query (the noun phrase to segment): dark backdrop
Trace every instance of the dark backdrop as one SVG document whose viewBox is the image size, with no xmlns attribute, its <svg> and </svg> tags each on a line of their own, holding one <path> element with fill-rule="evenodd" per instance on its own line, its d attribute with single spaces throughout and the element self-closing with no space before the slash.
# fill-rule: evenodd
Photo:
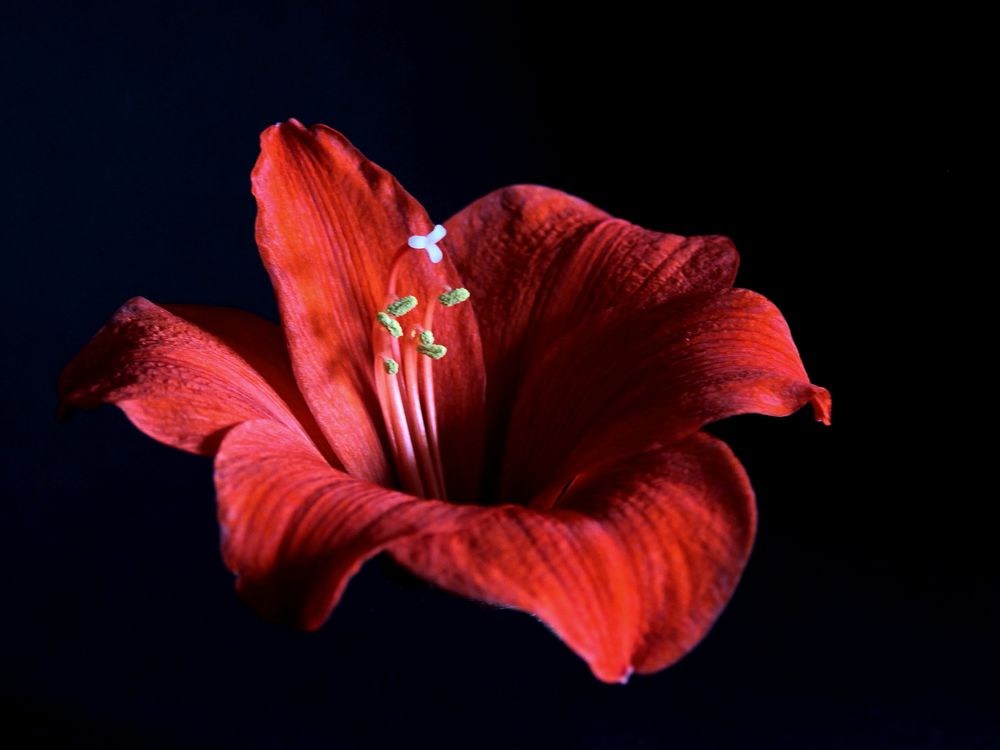
<svg viewBox="0 0 1000 750">
<path fill-rule="evenodd" d="M 934 399 L 957 344 L 941 314 L 942 296 L 913 276 L 918 267 L 940 268 L 966 245 L 950 242 L 965 181 L 953 126 L 961 103 L 947 18 L 920 28 L 865 17 L 782 17 L 630 13 L 619 2 L 595 11 L 503 3 L 451 8 L 432 3 L 14 3 L 2 10 L 4 176 L 2 198 L 5 413 L 2 674 L 3 734 L 21 732 L 67 746 L 229 748 L 505 746 L 591 748 L 954 748 L 999 746 L 991 683 L 998 618 L 989 531 L 977 519 L 985 491 L 968 492 L 958 471 L 946 485 L 939 479 L 954 432 L 920 433 L 925 416 L 950 417 Z M 834 426 L 825 430 L 803 412 L 782 420 L 744 416 L 715 426 L 746 465 L 759 497 L 760 529 L 754 554 L 734 599 L 706 640 L 676 667 L 621 687 L 598 684 L 580 660 L 531 617 L 462 600 L 401 576 L 384 560 L 366 565 L 323 630 L 307 635 L 260 622 L 238 600 L 219 556 L 210 460 L 167 449 L 140 435 L 111 407 L 56 425 L 54 385 L 60 369 L 123 301 L 138 293 L 157 301 L 230 305 L 275 318 L 274 302 L 255 250 L 249 176 L 261 128 L 288 117 L 333 125 L 399 178 L 439 221 L 495 187 L 523 181 L 552 185 L 654 230 L 731 235 L 743 255 L 739 284 L 762 292 L 783 309 L 813 380 L 834 393 Z M 920 42 L 932 25 L 937 44 Z"/>
</svg>

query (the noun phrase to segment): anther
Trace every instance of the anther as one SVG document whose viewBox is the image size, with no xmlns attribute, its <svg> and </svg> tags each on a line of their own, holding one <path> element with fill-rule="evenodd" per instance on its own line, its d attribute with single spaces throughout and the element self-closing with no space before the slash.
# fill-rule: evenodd
<svg viewBox="0 0 1000 750">
<path fill-rule="evenodd" d="M 418 301 L 412 294 L 393 301 L 386 308 L 386 312 L 390 315 L 397 318 L 402 316 L 409 312 L 417 306 Z"/>
<path fill-rule="evenodd" d="M 383 362 L 384 368 L 386 373 L 390 375 L 394 375 L 398 373 L 399 367 L 398 363 L 393 359 L 389 357 L 384 357 Z"/>
<path fill-rule="evenodd" d="M 464 288 L 460 287 L 445 292 L 438 297 L 439 302 L 446 307 L 450 307 L 456 305 L 469 299 L 470 295 L 469 291 Z"/>
<path fill-rule="evenodd" d="M 425 330 L 420 333 L 420 340 L 421 344 L 428 345 L 434 344 L 434 337 L 433 333 L 429 330 Z"/>
<path fill-rule="evenodd" d="M 397 321 L 384 312 L 377 312 L 377 320 L 392 336 L 397 338 L 401 337 L 403 332 L 401 327 Z"/>
<path fill-rule="evenodd" d="M 429 258 L 432 263 L 437 263 L 441 261 L 443 257 L 443 253 L 436 243 L 445 237 L 446 233 L 446 229 L 441 225 L 435 225 L 431 232 L 426 235 L 415 235 L 408 238 L 408 244 L 411 248 L 420 250 L 421 249 L 426 250 Z"/>
<path fill-rule="evenodd" d="M 445 346 L 438 344 L 426 344 L 422 343 L 417 346 L 417 351 L 433 359 L 438 360 L 445 356 L 447 349 Z"/>
</svg>

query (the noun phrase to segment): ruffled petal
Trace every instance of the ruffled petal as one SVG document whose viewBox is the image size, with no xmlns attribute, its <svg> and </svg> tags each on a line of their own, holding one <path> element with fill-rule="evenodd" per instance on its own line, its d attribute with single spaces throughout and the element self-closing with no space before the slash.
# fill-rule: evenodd
<svg viewBox="0 0 1000 750">
<path fill-rule="evenodd" d="M 714 291 L 732 287 L 740 258 L 730 240 L 720 236 L 685 237 L 648 230 L 611 216 L 586 202 L 557 190 L 539 186 L 521 185 L 500 189 L 474 202 L 446 222 L 451 255 L 466 287 L 472 292 L 472 300 L 480 325 L 489 384 L 488 433 L 495 438 L 503 433 L 509 407 L 524 374 L 567 328 L 585 321 L 609 307 L 628 301 L 650 307 L 681 295 Z M 494 442 L 490 449 L 495 453 L 503 448 Z"/>
<path fill-rule="evenodd" d="M 651 231 L 614 217 L 578 198 L 543 186 L 519 185 L 496 190 L 471 204 L 446 222 L 453 261 L 468 287 L 474 292 L 480 322 L 500 341 L 517 341 L 525 329 L 540 319 L 565 315 L 577 317 L 609 307 L 631 297 L 642 297 L 652 304 L 683 294 L 708 292 L 732 286 L 740 259 L 729 239 L 719 236 L 688 237 Z"/>
<path fill-rule="evenodd" d="M 163 443 L 195 453 L 214 454 L 225 430 L 245 420 L 265 418 L 280 422 L 292 430 L 313 436 L 322 449 L 324 443 L 297 389 L 279 327 L 247 312 L 232 309 L 187 305 L 160 306 L 138 296 L 121 307 L 111 319 L 65 369 L 59 381 L 60 409 L 64 414 L 74 408 L 91 408 L 105 402 L 118 405 L 139 429 Z"/>
<path fill-rule="evenodd" d="M 595 463 L 609 461 L 656 446 L 680 441 L 708 423 L 744 412 L 784 417 L 811 402 L 817 419 L 829 424 L 830 397 L 826 389 L 810 384 L 787 325 L 777 308 L 762 296 L 746 290 L 732 289 L 706 295 L 688 296 L 639 312 L 621 306 L 567 332 L 530 371 L 516 399 L 506 446 L 500 499 L 521 503 L 539 493 L 548 484 Z"/>
<path fill-rule="evenodd" d="M 723 443 L 700 433 L 675 447 L 642 453 L 612 466 L 580 472 L 550 512 L 515 506 L 475 507 L 418 499 L 359 480 L 329 466 L 304 436 L 275 422 L 257 421 L 242 424 L 228 433 L 215 460 L 224 558 L 237 577 L 240 594 L 263 616 L 309 629 L 319 628 L 341 596 L 348 581 L 364 561 L 385 548 L 414 573 L 457 593 L 533 613 L 542 619 L 606 681 L 622 681 L 632 672 L 654 672 L 677 660 L 703 637 L 732 593 L 748 556 L 756 524 L 752 493 L 742 468 Z"/>
<path fill-rule="evenodd" d="M 442 244 L 446 252 L 443 262 L 432 265 L 425 252 L 407 249 L 409 236 L 431 232 L 433 225 L 422 208 L 392 176 L 368 160 L 339 133 L 325 126 L 305 127 L 294 120 L 268 128 L 261 136 L 261 154 L 251 178 L 258 205 L 257 236 L 260 252 L 274 286 L 298 384 L 321 428 L 349 474 L 383 484 L 392 481 L 385 448 L 387 444 L 373 381 L 374 358 L 372 328 L 376 312 L 385 307 L 390 268 L 400 250 L 409 254 L 399 270 L 396 294 L 416 294 L 425 306 L 448 286 L 460 285 L 449 258 L 447 238 Z M 442 362 L 439 411 L 445 423 L 460 421 L 471 406 L 482 401 L 482 370 L 475 314 L 468 308 L 453 315 L 439 315 L 435 320 L 435 333 L 448 346 L 464 343 L 464 365 Z M 461 366 L 465 376 L 451 389 L 449 371 Z"/>
<path fill-rule="evenodd" d="M 610 465 L 581 471 L 559 498 L 556 509 L 544 512 L 518 506 L 482 507 L 461 515 L 457 529 L 441 534 L 402 537 L 389 545 L 390 554 L 411 571 L 451 591 L 535 614 L 587 662 L 599 680 L 622 682 L 633 672 L 656 672 L 677 660 L 702 639 L 733 592 L 749 554 L 756 527 L 753 494 L 742 467 L 723 443 L 700 433 L 675 446 L 641 453 Z"/>
<path fill-rule="evenodd" d="M 389 541 L 409 534 L 431 532 L 446 533 L 463 512 L 460 507 L 395 492 L 351 476 L 330 466 L 305 436 L 274 421 L 245 422 L 227 434 L 215 460 L 215 475 L 224 560 L 236 577 L 239 592 L 262 617 L 311 630 L 320 626 L 338 601 L 350 577 Z"/>
</svg>

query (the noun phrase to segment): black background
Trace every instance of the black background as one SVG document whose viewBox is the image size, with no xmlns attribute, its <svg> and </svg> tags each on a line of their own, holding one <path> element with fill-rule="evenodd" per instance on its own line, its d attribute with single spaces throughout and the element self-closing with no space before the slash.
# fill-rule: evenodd
<svg viewBox="0 0 1000 750">
<path fill-rule="evenodd" d="M 618 2 L 594 12 L 576 6 L 302 3 L 172 3 L 4 4 L 0 40 L 3 69 L 3 340 L 6 404 L 4 465 L 2 673 L 3 733 L 75 746 L 193 748 L 405 747 L 734 748 L 971 748 L 1000 746 L 993 682 L 998 618 L 990 526 L 979 517 L 991 491 L 970 489 L 970 467 L 952 470 L 950 451 L 971 440 L 948 420 L 973 396 L 939 397 L 960 350 L 940 288 L 926 279 L 970 247 L 954 235 L 966 189 L 957 33 L 949 19 L 781 16 L 631 12 Z M 210 460 L 167 449 L 142 436 L 112 407 L 55 424 L 55 381 L 61 368 L 123 301 L 139 293 L 155 301 L 230 305 L 276 318 L 270 287 L 255 252 L 249 174 L 263 127 L 289 117 L 333 125 L 398 178 L 439 221 L 495 187 L 521 182 L 551 184 L 647 228 L 731 235 L 744 258 L 738 283 L 767 295 L 785 312 L 812 379 L 834 393 L 834 426 L 822 429 L 804 412 L 783 420 L 744 416 L 713 427 L 743 459 L 758 494 L 761 530 L 743 583 L 708 639 L 676 667 L 622 687 L 599 684 L 583 663 L 531 617 L 459 599 L 402 576 L 383 560 L 366 565 L 323 630 L 307 635 L 260 622 L 238 601 L 219 555 Z"/>
</svg>

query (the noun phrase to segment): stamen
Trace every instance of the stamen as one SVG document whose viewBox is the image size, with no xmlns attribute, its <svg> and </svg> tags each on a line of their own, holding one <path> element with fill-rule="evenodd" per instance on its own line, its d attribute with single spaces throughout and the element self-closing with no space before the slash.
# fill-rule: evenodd
<svg viewBox="0 0 1000 750">
<path fill-rule="evenodd" d="M 464 288 L 460 287 L 445 292 L 438 297 L 439 302 L 446 307 L 450 307 L 456 305 L 469 299 L 470 295 L 469 291 Z"/>
<path fill-rule="evenodd" d="M 376 316 L 378 323 L 384 327 L 393 337 L 397 338 L 401 337 L 403 332 L 401 327 L 397 321 L 384 312 L 379 311 Z"/>
<path fill-rule="evenodd" d="M 417 382 L 418 374 L 415 350 L 411 345 L 404 348 L 403 356 L 405 373 L 404 382 L 407 394 L 406 411 L 409 428 L 418 461 L 417 465 L 425 487 L 431 494 L 421 493 L 424 497 L 433 497 L 443 499 L 443 492 L 438 483 L 421 406 Z"/>
<path fill-rule="evenodd" d="M 433 375 L 433 362 L 430 357 L 421 358 L 420 369 L 423 407 L 430 440 L 430 446 L 434 463 L 433 467 L 441 492 L 440 498 L 447 501 L 447 491 L 438 437 L 436 409 Z M 423 330 L 433 337 L 431 330 L 436 308 L 432 305 L 426 305 L 423 323 Z"/>
<path fill-rule="evenodd" d="M 383 357 L 383 365 L 386 373 L 390 375 L 396 375 L 399 370 L 399 364 L 395 360 L 390 357 Z"/>
<path fill-rule="evenodd" d="M 402 316 L 414 309 L 418 303 L 418 299 L 410 294 L 397 300 L 387 305 L 386 312 L 390 315 L 397 318 Z"/>
<path fill-rule="evenodd" d="M 376 355 L 375 360 L 378 370 L 375 375 L 376 388 L 388 436 L 395 458 L 395 462 L 402 487 L 407 491 L 422 497 L 424 492 L 411 438 L 407 424 L 406 412 L 400 390 L 400 380 L 404 377 L 398 365 L 398 339 L 392 338 L 391 343 L 395 357 Z M 390 370 L 390 362 L 397 367 L 398 377 L 394 377 Z M 377 326 L 373 324 L 373 337 L 379 335 Z"/>
<path fill-rule="evenodd" d="M 400 378 L 389 378 L 389 394 L 391 401 L 391 408 L 394 413 L 395 437 L 398 453 L 397 457 L 398 461 L 397 467 L 400 473 L 402 481 L 407 490 L 421 497 L 426 496 L 420 474 L 412 440 L 407 424 L 406 410 L 399 385 Z"/>
<path fill-rule="evenodd" d="M 417 346 L 417 351 L 435 360 L 438 360 L 445 356 L 447 349 L 445 346 L 438 344 L 426 344 L 422 343 Z"/>
<path fill-rule="evenodd" d="M 432 331 L 428 330 L 425 330 L 420 333 L 420 342 L 425 345 L 430 345 L 434 343 L 434 336 Z"/>
</svg>

